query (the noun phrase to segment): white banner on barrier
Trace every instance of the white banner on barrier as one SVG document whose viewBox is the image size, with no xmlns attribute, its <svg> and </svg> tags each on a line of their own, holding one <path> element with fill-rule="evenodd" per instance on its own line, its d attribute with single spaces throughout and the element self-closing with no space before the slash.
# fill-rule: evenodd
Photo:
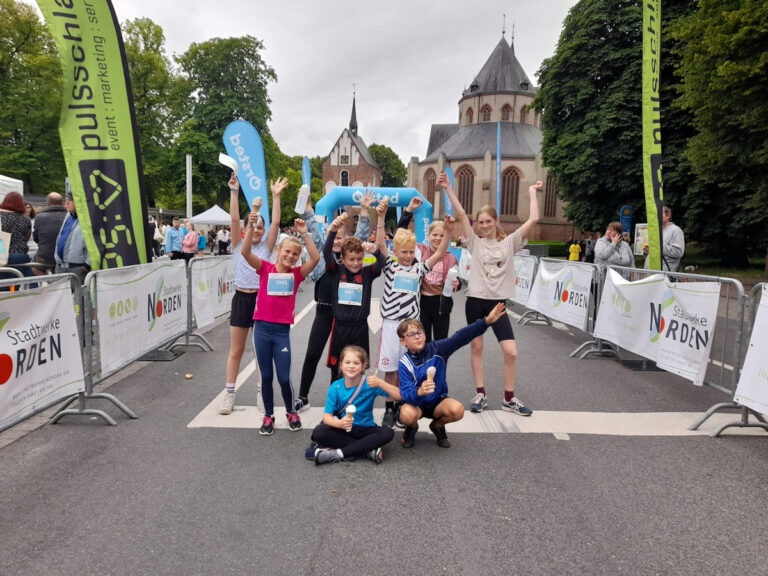
<svg viewBox="0 0 768 576">
<path fill-rule="evenodd" d="M 37 289 L 8 294 L 0 297 L 0 428 L 22 420 L 37 412 L 38 408 L 84 390 L 82 358 L 69 280 L 64 280 Z"/>
<path fill-rule="evenodd" d="M 230 312 L 232 299 L 235 290 L 233 257 L 229 256 L 224 257 L 214 257 L 191 261 L 192 304 L 198 328 L 213 323 L 216 318 Z"/>
<path fill-rule="evenodd" d="M 756 411 L 763 414 L 768 414 L 768 284 L 763 289 L 743 368 L 740 377 L 734 397 L 735 401 Z"/>
<path fill-rule="evenodd" d="M 703 383 L 715 328 L 720 290 L 719 282 L 691 282 L 671 283 L 663 274 L 656 274 L 635 282 L 626 281 L 615 271 L 609 268 L 604 287 L 593 336 L 607 340 L 641 356 L 655 361 L 658 367 L 681 376 L 698 385 Z"/>
<path fill-rule="evenodd" d="M 535 257 L 516 255 L 514 260 L 515 268 L 515 281 L 516 287 L 515 296 L 512 300 L 522 305 L 526 305 L 529 299 L 530 292 L 534 281 L 534 271 L 536 259 Z"/>
<path fill-rule="evenodd" d="M 527 307 L 541 313 L 550 318 L 558 320 L 582 330 L 586 330 L 587 325 L 591 285 L 594 268 L 570 264 L 566 261 L 556 262 L 540 260 L 535 279 L 528 298 Z"/>
<path fill-rule="evenodd" d="M 100 271 L 97 275 L 97 311 L 99 322 L 99 344 L 102 375 L 118 368 L 128 361 L 155 348 L 186 329 L 187 310 L 186 270 L 184 261 L 178 260 Z"/>
</svg>

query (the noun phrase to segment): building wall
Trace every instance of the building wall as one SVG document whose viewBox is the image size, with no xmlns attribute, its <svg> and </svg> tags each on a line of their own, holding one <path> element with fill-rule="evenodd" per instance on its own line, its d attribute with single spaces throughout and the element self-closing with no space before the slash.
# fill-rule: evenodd
<svg viewBox="0 0 768 576">
<path fill-rule="evenodd" d="M 505 121 L 539 126 L 539 115 L 532 110 L 525 110 L 523 122 L 521 122 L 521 111 L 533 102 L 533 96 L 522 94 L 512 94 L 504 93 L 500 94 L 480 94 L 464 97 L 459 103 L 459 126 L 481 123 L 480 112 L 486 104 L 491 108 L 490 122 Z M 510 116 L 508 120 L 502 120 L 502 112 L 505 105 L 510 105 Z M 472 109 L 472 119 L 470 123 L 467 111 Z"/>
<path fill-rule="evenodd" d="M 381 182 L 381 174 L 380 170 L 366 163 L 361 153 L 350 136 L 349 131 L 345 129 L 335 144 L 323 165 L 322 177 L 326 193 L 334 187 L 342 184 L 342 171 L 348 172 L 348 186 L 363 186 L 372 187 L 379 186 Z"/>
</svg>

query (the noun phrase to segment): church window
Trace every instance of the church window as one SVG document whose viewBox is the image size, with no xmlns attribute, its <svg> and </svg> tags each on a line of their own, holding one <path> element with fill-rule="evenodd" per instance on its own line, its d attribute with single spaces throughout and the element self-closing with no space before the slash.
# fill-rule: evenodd
<svg viewBox="0 0 768 576">
<path fill-rule="evenodd" d="M 544 213 L 544 217 L 553 218 L 556 216 L 556 195 L 555 182 L 553 176 L 547 176 L 545 190 Z"/>
<path fill-rule="evenodd" d="M 472 124 L 473 122 L 473 110 L 470 106 L 470 108 L 468 108 L 466 112 L 466 116 L 467 124 Z"/>
<path fill-rule="evenodd" d="M 341 155 L 340 158 L 340 164 L 344 165 L 348 165 L 349 163 L 349 156 L 347 155 Z"/>
<path fill-rule="evenodd" d="M 527 123 L 527 105 L 525 105 L 521 107 L 520 112 L 520 123 L 523 124 Z"/>
<path fill-rule="evenodd" d="M 431 203 L 434 207 L 435 201 L 436 177 L 435 171 L 431 168 L 425 173 L 424 180 L 424 184 L 423 188 L 427 201 Z"/>
<path fill-rule="evenodd" d="M 519 188 L 520 176 L 516 169 L 509 168 L 502 173 L 502 190 L 500 207 L 501 209 L 501 215 L 516 215 L 518 211 Z"/>
<path fill-rule="evenodd" d="M 349 186 L 349 172 L 345 170 L 341 172 L 341 186 Z"/>
<path fill-rule="evenodd" d="M 480 121 L 485 122 L 490 122 L 491 118 L 491 107 L 487 104 L 481 108 L 480 113 Z"/>
<path fill-rule="evenodd" d="M 467 213 L 471 213 L 472 209 L 472 205 L 474 182 L 475 172 L 469 165 L 464 165 L 458 169 L 455 175 L 457 186 L 457 195 L 460 203 Z"/>
<path fill-rule="evenodd" d="M 512 114 L 512 109 L 510 105 L 507 104 L 503 106 L 501 114 L 501 120 L 505 122 L 509 122 Z"/>
</svg>

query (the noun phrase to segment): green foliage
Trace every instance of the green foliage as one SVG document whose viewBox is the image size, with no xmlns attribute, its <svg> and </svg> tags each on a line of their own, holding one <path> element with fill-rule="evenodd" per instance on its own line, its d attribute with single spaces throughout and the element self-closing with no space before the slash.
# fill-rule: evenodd
<svg viewBox="0 0 768 576">
<path fill-rule="evenodd" d="M 61 105 L 61 69 L 53 42 L 44 24 L 39 19 L 31 6 L 12 0 L 0 0 L 0 101 L 0 173 L 24 180 L 26 193 L 44 194 L 50 191 L 63 191 L 63 184 L 66 174 L 58 132 L 58 123 Z"/>
<path fill-rule="evenodd" d="M 687 160 L 701 181 L 699 186 L 690 190 L 686 199 L 696 206 L 695 217 L 685 218 L 695 230 L 696 237 L 707 242 L 727 261 L 743 266 L 750 251 L 764 249 L 768 242 L 765 230 L 768 223 L 768 72 L 768 4 L 761 0 L 700 0 L 696 12 L 676 21 L 671 29 L 680 63 L 678 74 L 680 80 L 678 106 L 691 116 L 695 132 L 688 141 Z"/>
<path fill-rule="evenodd" d="M 373 143 L 368 148 L 382 172 L 382 187 L 400 187 L 404 186 L 407 175 L 407 171 L 405 166 L 395 152 L 387 146 Z"/>
</svg>

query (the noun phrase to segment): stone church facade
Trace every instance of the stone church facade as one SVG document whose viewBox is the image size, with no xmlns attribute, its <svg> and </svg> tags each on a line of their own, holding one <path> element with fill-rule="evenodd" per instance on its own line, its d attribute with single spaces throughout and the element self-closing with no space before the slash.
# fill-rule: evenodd
<svg viewBox="0 0 768 576">
<path fill-rule="evenodd" d="M 463 207 L 473 218 L 479 208 L 488 204 L 496 206 L 497 182 L 496 171 L 497 123 L 501 122 L 501 209 L 499 217 L 502 228 L 508 233 L 513 231 L 527 219 L 529 212 L 528 187 L 540 179 L 546 186 L 538 195 L 540 219 L 529 239 L 566 241 L 572 237 L 572 225 L 564 217 L 562 201 L 557 198 L 554 182 L 541 162 L 542 135 L 539 115 L 529 108 L 538 90 L 530 81 L 515 55 L 513 47 L 503 36 L 478 74 L 459 99 L 458 124 L 432 124 L 426 157 L 422 160 L 413 157 L 408 167 L 407 186 L 416 188 L 433 204 L 436 218 L 444 213 L 442 193 L 436 186 L 437 175 L 449 165 L 453 171 L 455 190 Z"/>
</svg>

